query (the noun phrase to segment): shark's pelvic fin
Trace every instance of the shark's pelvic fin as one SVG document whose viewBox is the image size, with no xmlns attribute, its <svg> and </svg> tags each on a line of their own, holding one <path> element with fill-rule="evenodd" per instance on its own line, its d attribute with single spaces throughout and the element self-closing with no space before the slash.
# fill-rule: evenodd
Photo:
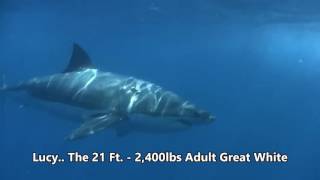
<svg viewBox="0 0 320 180">
<path fill-rule="evenodd" d="M 83 138 L 96 133 L 110 127 L 116 123 L 121 121 L 127 117 L 125 116 L 120 116 L 122 115 L 115 113 L 111 112 L 109 113 L 98 113 L 91 116 L 90 117 L 92 118 L 86 121 L 78 128 L 73 131 L 66 139 L 69 140 L 73 140 Z"/>
<path fill-rule="evenodd" d="M 78 44 L 74 43 L 73 48 L 72 56 L 71 57 L 68 65 L 67 68 L 63 71 L 64 73 L 69 72 L 77 71 L 88 68 L 94 68 L 94 65 L 93 65 L 89 56 L 85 51 L 85 50 L 81 48 Z"/>
</svg>

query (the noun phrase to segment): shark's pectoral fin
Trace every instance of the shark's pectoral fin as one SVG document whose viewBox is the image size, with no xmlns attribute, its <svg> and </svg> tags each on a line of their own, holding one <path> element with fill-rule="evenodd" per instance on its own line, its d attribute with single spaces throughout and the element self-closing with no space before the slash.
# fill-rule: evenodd
<svg viewBox="0 0 320 180">
<path fill-rule="evenodd" d="M 96 113 L 98 114 L 93 114 L 90 119 L 84 122 L 80 127 L 76 129 L 67 137 L 65 138 L 68 140 L 73 140 L 82 138 L 92 135 L 109 127 L 110 127 L 116 123 L 123 120 L 126 117 L 115 113 Z"/>
</svg>

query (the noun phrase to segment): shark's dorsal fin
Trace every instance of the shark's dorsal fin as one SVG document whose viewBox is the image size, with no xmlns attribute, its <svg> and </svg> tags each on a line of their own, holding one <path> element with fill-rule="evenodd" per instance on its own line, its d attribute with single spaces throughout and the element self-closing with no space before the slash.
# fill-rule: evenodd
<svg viewBox="0 0 320 180">
<path fill-rule="evenodd" d="M 64 73 L 69 72 L 78 71 L 84 69 L 90 68 L 94 68 L 94 65 L 92 64 L 89 56 L 78 44 L 74 43 L 73 48 L 72 56 L 71 57 L 68 65 L 66 69 L 63 71 Z"/>
</svg>

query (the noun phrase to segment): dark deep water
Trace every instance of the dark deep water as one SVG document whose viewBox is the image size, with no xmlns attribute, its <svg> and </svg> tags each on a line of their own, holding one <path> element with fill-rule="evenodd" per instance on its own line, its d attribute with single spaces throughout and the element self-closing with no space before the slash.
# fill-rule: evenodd
<svg viewBox="0 0 320 180">
<path fill-rule="evenodd" d="M 62 120 L 43 111 L 12 101 L 8 97 L 5 104 L 1 94 L 1 160 L 0 179 L 160 179 L 306 179 L 315 180 L 320 179 L 319 157 L 320 149 L 319 141 L 320 115 L 319 105 L 320 93 L 320 17 L 318 1 L 298 1 L 298 0 L 275 2 L 263 0 L 241 0 L 230 2 L 219 0 L 184 1 L 174 0 L 135 0 L 82 1 L 0 0 L 0 73 L 6 76 L 6 83 L 11 84 L 33 77 L 59 72 L 64 69 L 70 56 L 72 43 L 77 42 L 86 49 L 97 66 L 104 70 L 137 77 L 154 82 L 179 94 L 213 113 L 217 118 L 216 122 L 207 126 L 195 127 L 185 132 L 158 135 L 150 134 L 133 134 L 120 139 L 108 130 L 80 141 L 66 142 L 63 138 L 80 124 Z M 235 154 L 259 152 L 278 152 L 289 155 L 288 163 L 155 163 L 139 164 L 128 162 L 120 164 L 114 163 L 65 163 L 54 165 L 32 163 L 32 152 L 62 154 L 74 151 L 83 153 L 100 152 L 119 152 L 126 155 L 131 155 L 135 152 L 153 152 L 172 151 L 177 153 L 196 152 L 227 152 Z"/>
</svg>

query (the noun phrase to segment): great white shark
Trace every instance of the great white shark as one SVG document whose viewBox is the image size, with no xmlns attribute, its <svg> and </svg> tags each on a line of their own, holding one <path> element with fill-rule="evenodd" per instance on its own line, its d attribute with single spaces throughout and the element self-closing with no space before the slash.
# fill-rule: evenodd
<svg viewBox="0 0 320 180">
<path fill-rule="evenodd" d="M 126 134 L 132 130 L 152 129 L 152 126 L 162 130 L 181 129 L 191 128 L 193 125 L 208 124 L 214 121 L 215 117 L 208 112 L 197 108 L 196 106 L 170 91 L 168 91 L 153 83 L 132 77 L 99 70 L 92 63 L 88 54 L 78 45 L 74 44 L 71 58 L 67 67 L 64 72 L 42 77 L 36 77 L 12 86 L 3 85 L 0 89 L 0 91 L 24 91 L 32 96 L 42 100 L 70 105 L 86 111 L 86 116 L 81 116 L 83 120 L 81 126 L 73 131 L 67 138 L 69 140 L 79 139 L 96 133 L 107 128 L 114 128 L 119 136 Z"/>
</svg>

